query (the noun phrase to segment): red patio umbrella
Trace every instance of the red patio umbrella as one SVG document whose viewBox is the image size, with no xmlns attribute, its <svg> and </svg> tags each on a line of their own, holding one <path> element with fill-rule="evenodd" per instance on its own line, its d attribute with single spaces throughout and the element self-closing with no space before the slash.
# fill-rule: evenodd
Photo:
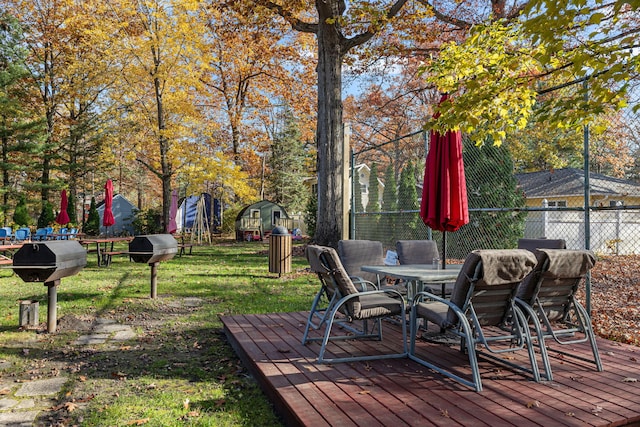
<svg viewBox="0 0 640 427">
<path fill-rule="evenodd" d="M 103 215 L 103 226 L 107 227 L 111 226 L 115 224 L 115 219 L 112 211 L 113 193 L 113 186 L 112 182 L 109 178 L 106 182 L 104 189 L 105 189 L 105 207 Z"/>
<path fill-rule="evenodd" d="M 460 131 L 448 131 L 443 135 L 435 131 L 431 131 L 429 149 L 426 162 L 420 214 L 425 224 L 431 228 L 443 232 L 442 264 L 444 268 L 446 261 L 446 232 L 455 231 L 469 222 L 468 207 L 462 150 L 462 140 Z M 443 95 L 439 103 L 446 102 L 448 95 Z"/>
<path fill-rule="evenodd" d="M 64 188 L 61 193 L 60 211 L 55 220 L 59 225 L 65 225 L 69 223 L 70 219 L 67 212 L 68 202 L 67 194 Z"/>
<path fill-rule="evenodd" d="M 171 234 L 177 232 L 177 226 L 176 217 L 178 209 L 178 204 L 177 206 L 178 198 L 178 194 L 175 188 L 172 192 L 170 208 L 169 217 L 169 221 L 166 228 L 167 233 Z"/>
</svg>

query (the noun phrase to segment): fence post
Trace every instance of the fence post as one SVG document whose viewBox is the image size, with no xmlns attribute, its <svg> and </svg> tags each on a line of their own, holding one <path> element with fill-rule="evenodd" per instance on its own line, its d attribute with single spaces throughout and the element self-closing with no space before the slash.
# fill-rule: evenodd
<svg viewBox="0 0 640 427">
<path fill-rule="evenodd" d="M 548 229 L 548 220 L 549 222 L 548 215 L 548 210 L 546 210 L 548 207 L 548 203 L 547 199 L 543 199 L 542 206 L 545 210 L 543 211 L 542 220 L 542 236 L 544 237 L 548 237 L 547 231 Z"/>
</svg>

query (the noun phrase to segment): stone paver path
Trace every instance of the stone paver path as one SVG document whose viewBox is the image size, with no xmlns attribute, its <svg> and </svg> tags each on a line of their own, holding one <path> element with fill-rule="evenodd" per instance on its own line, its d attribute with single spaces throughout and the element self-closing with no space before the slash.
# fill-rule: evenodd
<svg viewBox="0 0 640 427">
<path fill-rule="evenodd" d="M 33 426 L 37 417 L 41 412 L 55 405 L 54 399 L 66 382 L 67 377 L 56 377 L 36 380 L 20 383 L 7 383 L 6 380 L 0 383 L 0 388 L 5 392 L 0 401 L 0 426 L 16 427 Z M 89 334 L 79 336 L 73 344 L 77 346 L 100 345 L 111 341 L 118 342 L 134 339 L 136 335 L 131 326 L 119 324 L 110 319 L 98 319 Z M 0 371 L 11 367 L 10 362 L 0 361 Z"/>
</svg>

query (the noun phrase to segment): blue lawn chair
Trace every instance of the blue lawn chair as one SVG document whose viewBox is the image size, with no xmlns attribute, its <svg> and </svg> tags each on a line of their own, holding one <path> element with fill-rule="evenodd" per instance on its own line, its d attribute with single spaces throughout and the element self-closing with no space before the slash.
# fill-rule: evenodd
<svg viewBox="0 0 640 427">
<path fill-rule="evenodd" d="M 35 233 L 33 240 L 38 241 L 42 241 L 46 240 L 47 236 L 47 229 L 45 228 L 38 228 Z"/>
<path fill-rule="evenodd" d="M 17 230 L 16 229 L 15 236 L 15 241 L 18 242 L 22 242 L 27 241 L 30 237 L 31 233 L 29 228 L 24 227 Z"/>
</svg>

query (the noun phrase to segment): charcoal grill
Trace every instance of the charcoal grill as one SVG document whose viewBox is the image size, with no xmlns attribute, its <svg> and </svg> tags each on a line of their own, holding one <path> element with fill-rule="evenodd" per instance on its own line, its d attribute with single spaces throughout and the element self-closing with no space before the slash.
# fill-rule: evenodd
<svg viewBox="0 0 640 427">
<path fill-rule="evenodd" d="M 158 234 L 156 235 L 144 235 L 136 236 L 129 244 L 129 251 L 128 253 L 133 261 L 139 263 L 147 263 L 151 268 L 151 298 L 156 298 L 157 294 L 157 269 L 160 262 L 171 259 L 175 256 L 178 250 L 178 244 L 175 238 L 170 234 Z"/>
<path fill-rule="evenodd" d="M 74 275 L 83 269 L 87 260 L 87 252 L 77 241 L 68 240 L 50 241 L 26 243 L 14 254 L 12 269 L 24 282 L 43 282 L 48 289 L 47 331 L 51 333 L 56 332 L 57 320 L 57 288 L 62 278 Z"/>
</svg>

